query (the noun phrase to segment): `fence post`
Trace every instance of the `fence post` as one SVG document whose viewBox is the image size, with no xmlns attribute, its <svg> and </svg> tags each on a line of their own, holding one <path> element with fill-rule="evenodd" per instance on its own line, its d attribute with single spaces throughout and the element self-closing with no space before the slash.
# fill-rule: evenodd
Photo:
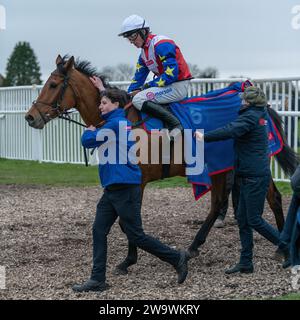
<svg viewBox="0 0 300 320">
<path fill-rule="evenodd" d="M 32 129 L 32 152 L 33 160 L 36 160 L 40 162 L 41 163 L 43 159 L 43 144 L 42 131 L 38 129 Z M 36 99 L 38 95 L 38 89 L 36 85 L 32 85 L 31 92 L 31 99 L 32 101 L 36 100 Z"/>
<path fill-rule="evenodd" d="M 6 154 L 5 134 L 5 123 L 6 119 L 5 118 L 5 114 L 1 114 L 1 109 L 0 111 L 0 159 L 1 157 L 5 158 Z"/>
<path fill-rule="evenodd" d="M 33 160 L 36 160 L 40 162 L 41 163 L 43 158 L 43 154 L 42 149 L 43 151 L 42 144 L 42 134 L 41 130 L 37 129 L 33 129 L 32 132 L 32 153 Z"/>
</svg>

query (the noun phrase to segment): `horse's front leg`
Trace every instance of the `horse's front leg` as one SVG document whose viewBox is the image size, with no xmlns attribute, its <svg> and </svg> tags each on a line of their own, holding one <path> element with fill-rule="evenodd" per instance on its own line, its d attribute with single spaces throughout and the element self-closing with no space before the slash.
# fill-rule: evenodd
<svg viewBox="0 0 300 320">
<path fill-rule="evenodd" d="M 129 241 L 128 242 L 128 250 L 126 258 L 119 264 L 116 267 L 114 271 L 114 274 L 117 275 L 124 275 L 128 273 L 128 267 L 132 266 L 133 265 L 137 262 L 138 255 L 137 250 L 137 246 L 133 243 Z M 141 188 L 141 196 L 143 200 L 143 196 L 145 185 L 142 185 Z M 119 219 L 119 224 L 124 234 L 125 232 L 125 231 L 122 225 L 122 221 L 120 220 Z"/>
<path fill-rule="evenodd" d="M 203 244 L 204 244 L 209 233 L 217 218 L 221 208 L 228 194 L 226 191 L 226 172 L 212 177 L 211 203 L 211 209 L 209 214 L 200 229 L 197 233 L 192 243 L 187 250 L 191 258 L 196 258 L 199 254 L 198 248 Z"/>
</svg>

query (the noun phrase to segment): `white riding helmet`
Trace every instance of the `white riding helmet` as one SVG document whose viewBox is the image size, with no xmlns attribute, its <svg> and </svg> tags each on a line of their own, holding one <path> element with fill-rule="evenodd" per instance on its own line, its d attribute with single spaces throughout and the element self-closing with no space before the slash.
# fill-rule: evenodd
<svg viewBox="0 0 300 320">
<path fill-rule="evenodd" d="M 149 29 L 149 26 L 145 19 L 137 15 L 131 15 L 124 20 L 121 27 L 121 33 L 117 35 L 126 37 L 135 32 L 142 29 Z"/>
</svg>

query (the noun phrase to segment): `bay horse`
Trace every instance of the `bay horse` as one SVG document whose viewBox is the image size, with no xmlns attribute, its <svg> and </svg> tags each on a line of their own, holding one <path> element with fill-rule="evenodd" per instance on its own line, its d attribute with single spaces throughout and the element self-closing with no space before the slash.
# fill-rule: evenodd
<svg viewBox="0 0 300 320">
<path fill-rule="evenodd" d="M 42 89 L 37 99 L 33 104 L 25 116 L 26 120 L 31 127 L 39 129 L 43 129 L 46 123 L 57 117 L 62 117 L 70 108 L 76 108 L 87 127 L 91 125 L 98 127 L 103 123 L 98 108 L 100 101 L 100 94 L 89 79 L 92 76 L 97 76 L 101 78 L 105 87 L 110 87 L 105 80 L 88 61 L 75 61 L 73 56 L 69 58 L 65 56 L 62 58 L 59 54 L 56 60 L 56 68 L 51 74 Z M 226 189 L 226 176 L 227 172 L 223 172 L 211 177 L 212 182 L 211 195 L 211 206 L 210 211 L 205 220 L 188 249 L 191 258 L 196 257 L 199 253 L 198 249 L 205 241 L 216 219 L 222 205 L 228 196 Z M 298 163 L 298 159 L 296 153 L 288 146 L 282 126 L 280 116 L 273 110 L 269 107 L 269 112 L 284 141 L 284 145 L 281 151 L 276 157 L 281 167 L 287 175 L 291 175 L 294 171 Z M 273 179 L 271 179 L 267 197 L 268 203 L 274 214 L 278 229 L 282 230 L 284 223 L 284 217 L 282 208 L 281 195 L 274 183 Z M 163 166 L 161 162 L 158 164 L 140 164 L 142 175 L 142 192 L 149 181 L 160 180 L 163 174 Z M 116 267 L 115 272 L 120 274 L 124 274 L 128 272 L 128 267 L 137 262 L 137 250 L 136 246 L 129 242 L 127 257 Z M 185 164 L 174 164 L 172 155 L 169 170 L 169 177 L 180 176 L 185 176 Z M 128 110 L 128 119 L 133 123 L 140 123 L 140 116 L 134 107 Z M 149 143 L 149 149 L 152 145 Z"/>
</svg>

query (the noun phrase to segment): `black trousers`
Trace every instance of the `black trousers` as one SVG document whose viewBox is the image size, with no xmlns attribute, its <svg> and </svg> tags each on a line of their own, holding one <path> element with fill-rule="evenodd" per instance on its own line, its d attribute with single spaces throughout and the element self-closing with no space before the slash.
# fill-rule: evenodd
<svg viewBox="0 0 300 320">
<path fill-rule="evenodd" d="M 138 247 L 156 256 L 160 259 L 174 266 L 178 264 L 180 256 L 179 252 L 162 243 L 158 240 L 144 233 L 141 218 L 141 188 L 137 185 L 133 185 L 122 189 L 112 190 L 105 189 L 103 195 L 97 205 L 96 215 L 93 227 L 93 266 L 91 279 L 101 281 L 105 281 L 106 277 L 107 247 L 107 237 L 114 222 L 119 217 L 128 239 Z"/>
<path fill-rule="evenodd" d="M 253 229 L 275 245 L 279 245 L 280 241 L 280 234 L 276 229 L 262 218 L 265 200 L 270 182 L 270 175 L 259 177 L 241 177 L 240 194 L 237 216 L 241 246 L 240 264 L 244 266 L 248 266 L 252 265 L 253 249 Z"/>
<path fill-rule="evenodd" d="M 295 194 L 299 199 L 300 197 L 300 165 L 299 165 L 291 178 L 291 186 Z"/>
</svg>

